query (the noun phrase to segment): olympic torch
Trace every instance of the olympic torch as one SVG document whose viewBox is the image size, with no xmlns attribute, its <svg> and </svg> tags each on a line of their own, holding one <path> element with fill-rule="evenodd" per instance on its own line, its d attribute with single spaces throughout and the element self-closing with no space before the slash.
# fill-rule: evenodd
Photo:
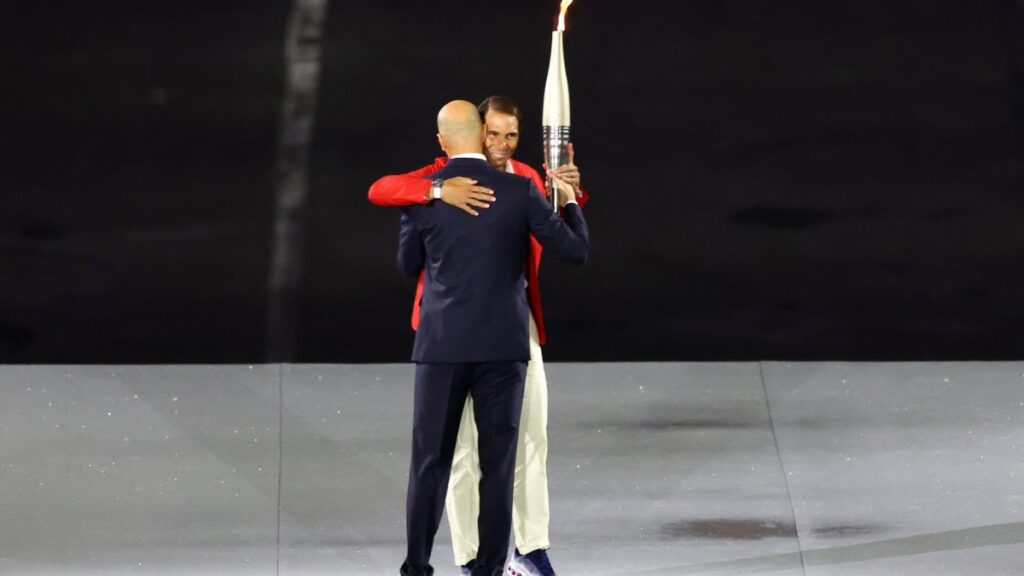
<svg viewBox="0 0 1024 576">
<path fill-rule="evenodd" d="M 568 159 L 567 148 L 570 136 L 570 109 L 569 92 L 564 60 L 562 37 L 565 27 L 565 14 L 573 0 L 562 0 L 557 29 L 553 31 L 550 58 L 545 87 L 542 118 L 543 124 L 543 134 L 544 156 L 548 169 L 553 170 L 567 163 Z M 558 193 L 573 194 L 572 190 L 559 191 L 557 183 L 548 178 L 547 182 L 550 193 L 550 199 L 554 212 L 558 210 Z"/>
</svg>

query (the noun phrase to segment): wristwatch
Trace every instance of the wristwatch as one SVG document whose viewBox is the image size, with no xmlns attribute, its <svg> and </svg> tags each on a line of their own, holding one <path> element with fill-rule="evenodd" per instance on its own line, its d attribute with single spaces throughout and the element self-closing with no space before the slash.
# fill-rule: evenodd
<svg viewBox="0 0 1024 576">
<path fill-rule="evenodd" d="M 430 199 L 441 199 L 441 191 L 443 186 L 444 180 L 442 179 L 434 179 L 431 186 L 430 193 Z"/>
</svg>

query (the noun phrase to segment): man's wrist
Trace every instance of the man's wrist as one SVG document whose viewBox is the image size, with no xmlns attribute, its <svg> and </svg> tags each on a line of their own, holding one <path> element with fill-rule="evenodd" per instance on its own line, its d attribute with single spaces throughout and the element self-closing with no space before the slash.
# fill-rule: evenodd
<svg viewBox="0 0 1024 576">
<path fill-rule="evenodd" d="M 428 193 L 428 200 L 440 200 L 442 197 L 441 193 L 443 188 L 444 180 L 442 179 L 433 179 L 430 189 Z"/>
</svg>

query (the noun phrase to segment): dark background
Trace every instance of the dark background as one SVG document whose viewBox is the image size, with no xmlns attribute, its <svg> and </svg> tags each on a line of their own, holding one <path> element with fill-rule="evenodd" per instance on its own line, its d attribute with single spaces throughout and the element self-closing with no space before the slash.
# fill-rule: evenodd
<svg viewBox="0 0 1024 576">
<path fill-rule="evenodd" d="M 634 3 L 576 0 L 565 39 L 577 159 L 590 194 L 591 262 L 581 271 L 545 260 L 542 277 L 549 334 L 547 360 L 878 359 L 1024 358 L 1024 198 L 1021 193 L 1024 170 L 1024 6 L 1016 0 L 772 2 L 750 0 Z M 0 101 L 0 363 L 265 362 L 269 259 L 285 63 L 283 51 L 288 2 L 187 0 L 39 4 L 13 6 L 4 20 Z M 518 158 L 539 166 L 540 110 L 556 0 L 499 3 L 457 1 L 329 3 L 307 205 L 295 361 L 324 362 L 404 361 L 412 344 L 408 320 L 414 284 L 394 270 L 398 211 L 370 206 L 365 191 L 378 176 L 418 168 L 439 153 L 434 139 L 436 110 L 448 100 L 504 93 L 519 99 L 525 114 Z"/>
</svg>

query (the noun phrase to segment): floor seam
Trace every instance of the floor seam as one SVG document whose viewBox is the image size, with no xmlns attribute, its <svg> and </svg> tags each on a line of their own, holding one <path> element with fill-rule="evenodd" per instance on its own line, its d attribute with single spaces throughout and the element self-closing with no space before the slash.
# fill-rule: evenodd
<svg viewBox="0 0 1024 576">
<path fill-rule="evenodd" d="M 780 468 L 785 487 L 798 548 L 798 553 L 801 565 L 801 572 L 806 576 L 806 569 L 804 561 L 803 550 L 795 512 L 795 508 L 786 470 L 779 445 L 771 405 L 764 374 L 764 364 L 762 360 L 758 362 L 759 373 L 764 395 L 770 426 Z"/>
</svg>

